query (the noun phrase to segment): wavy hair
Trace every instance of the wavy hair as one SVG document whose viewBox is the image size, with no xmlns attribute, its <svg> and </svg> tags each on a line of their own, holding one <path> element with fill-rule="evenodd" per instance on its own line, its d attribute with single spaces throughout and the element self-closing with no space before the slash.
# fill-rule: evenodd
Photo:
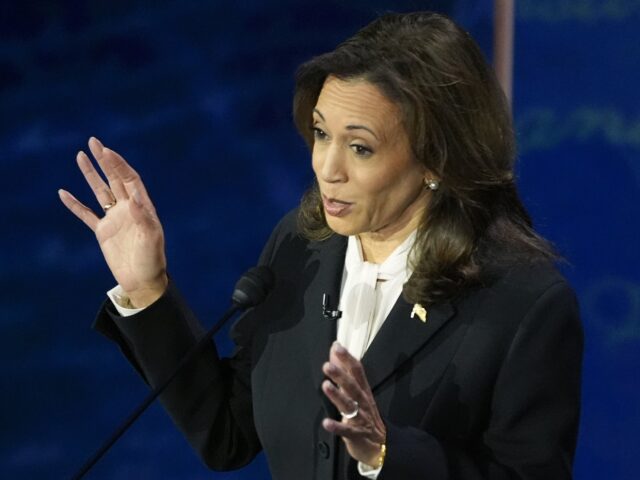
<svg viewBox="0 0 640 480">
<path fill-rule="evenodd" d="M 427 12 L 406 14 L 386 14 L 365 27 L 333 51 L 314 58 L 300 66 L 296 74 L 293 114 L 296 126 L 310 148 L 313 148 L 312 112 L 327 76 L 331 75 L 343 80 L 364 80 L 376 86 L 388 98 L 400 107 L 403 125 L 408 133 L 414 157 L 440 179 L 440 186 L 432 195 L 419 226 L 411 257 L 413 273 L 402 292 L 409 302 L 427 305 L 440 301 L 448 301 L 481 282 L 497 267 L 517 262 L 556 258 L 552 246 L 533 230 L 531 220 L 518 195 L 514 179 L 515 142 L 509 106 L 492 70 L 487 64 L 480 50 L 469 34 L 444 15 Z M 332 235 L 325 218 L 317 183 L 304 194 L 298 216 L 299 231 L 308 239 L 320 241 Z"/>
</svg>

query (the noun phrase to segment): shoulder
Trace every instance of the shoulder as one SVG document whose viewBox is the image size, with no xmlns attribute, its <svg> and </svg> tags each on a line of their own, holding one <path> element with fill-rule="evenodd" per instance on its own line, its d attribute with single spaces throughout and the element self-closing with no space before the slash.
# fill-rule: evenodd
<svg viewBox="0 0 640 480">
<path fill-rule="evenodd" d="M 347 238 L 338 234 L 334 234 L 323 240 L 310 240 L 301 232 L 298 222 L 298 209 L 294 209 L 282 217 L 272 232 L 260 258 L 260 264 L 267 265 L 282 277 L 297 278 L 305 271 L 317 270 L 319 264 L 339 262 L 344 259 L 344 254 L 346 250 Z"/>
<path fill-rule="evenodd" d="M 540 359 L 541 354 L 548 361 L 552 349 L 571 351 L 571 361 L 579 359 L 582 351 L 583 334 L 576 297 L 569 283 L 553 264 L 549 263 L 515 265 L 504 271 L 491 283 L 475 289 L 454 303 L 459 327 L 465 326 L 464 356 L 472 364 L 483 365 L 496 374 L 506 364 L 519 358 L 528 365 L 522 372 L 533 372 L 537 367 L 528 363 L 530 359 Z"/>
<path fill-rule="evenodd" d="M 279 220 L 274 229 L 273 232 L 279 234 L 298 234 L 298 226 L 297 221 L 299 209 L 300 208 L 296 207 L 288 212 Z"/>
<path fill-rule="evenodd" d="M 472 292 L 458 303 L 459 308 L 475 319 L 474 323 L 480 324 L 496 334 L 508 338 L 526 324 L 533 326 L 553 322 L 569 323 L 579 330 L 579 311 L 575 293 L 566 279 L 551 262 L 540 262 L 528 264 L 524 263 L 512 265 L 495 274 L 490 282 Z"/>
<path fill-rule="evenodd" d="M 324 254 L 331 251 L 331 247 L 335 244 L 341 244 L 345 238 L 338 235 L 333 235 L 327 239 L 320 241 L 310 240 L 303 235 L 299 229 L 298 218 L 299 208 L 295 208 L 283 216 L 275 226 L 265 247 L 260 258 L 261 264 L 267 264 L 272 265 L 284 262 L 287 265 L 291 265 L 296 260 L 303 262 L 311 256 L 319 253 Z"/>
<path fill-rule="evenodd" d="M 534 300 L 550 289 L 564 289 L 572 291 L 568 282 L 553 263 L 549 261 L 539 261 L 535 262 L 521 262 L 495 269 L 487 279 L 482 289 L 494 295 L 512 297 L 520 301 L 527 299 Z"/>
<path fill-rule="evenodd" d="M 272 231 L 270 236 L 261 254 L 259 264 L 272 264 L 274 257 L 281 248 L 284 242 L 288 242 L 297 241 L 297 243 L 304 242 L 304 239 L 299 235 L 297 227 L 297 215 L 298 209 L 295 208 L 283 216 L 276 225 Z"/>
<path fill-rule="evenodd" d="M 574 295 L 573 290 L 566 279 L 552 262 L 545 261 L 529 264 L 520 264 L 512 266 L 496 284 L 496 288 L 500 291 L 508 292 L 521 298 L 527 298 L 531 301 L 535 301 L 547 294 L 554 292 L 563 292 L 563 295 Z"/>
</svg>

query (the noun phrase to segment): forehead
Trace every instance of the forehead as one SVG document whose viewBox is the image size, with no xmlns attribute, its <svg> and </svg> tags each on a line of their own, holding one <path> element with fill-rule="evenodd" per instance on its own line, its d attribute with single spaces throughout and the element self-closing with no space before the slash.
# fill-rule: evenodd
<svg viewBox="0 0 640 480">
<path fill-rule="evenodd" d="M 316 108 L 325 118 L 327 122 L 346 122 L 350 123 L 354 121 L 368 125 L 379 130 L 386 130 L 397 128 L 401 120 L 399 107 L 385 96 L 379 88 L 366 80 L 358 79 L 342 80 L 330 75 L 324 83 L 317 101 Z"/>
</svg>

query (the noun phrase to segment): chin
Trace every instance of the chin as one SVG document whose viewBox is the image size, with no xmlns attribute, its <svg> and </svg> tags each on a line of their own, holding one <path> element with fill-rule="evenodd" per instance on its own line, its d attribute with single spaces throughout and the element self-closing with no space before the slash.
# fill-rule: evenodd
<svg viewBox="0 0 640 480">
<path fill-rule="evenodd" d="M 356 224 L 345 217 L 333 217 L 325 213 L 325 217 L 327 224 L 331 230 L 337 234 L 344 236 L 352 236 L 357 234 L 362 233 L 362 229 L 358 228 L 357 224 Z"/>
</svg>

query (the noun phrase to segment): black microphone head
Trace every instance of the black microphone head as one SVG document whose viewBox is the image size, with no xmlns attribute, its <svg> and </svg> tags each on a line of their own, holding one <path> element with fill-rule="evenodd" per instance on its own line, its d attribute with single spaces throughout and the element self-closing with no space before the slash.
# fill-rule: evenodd
<svg viewBox="0 0 640 480">
<path fill-rule="evenodd" d="M 247 308 L 257 305 L 263 301 L 274 286 L 275 282 L 275 277 L 271 269 L 265 266 L 257 266 L 250 269 L 244 274 L 240 278 L 236 284 L 232 296 L 232 301 L 237 305 L 243 308 Z"/>
</svg>

